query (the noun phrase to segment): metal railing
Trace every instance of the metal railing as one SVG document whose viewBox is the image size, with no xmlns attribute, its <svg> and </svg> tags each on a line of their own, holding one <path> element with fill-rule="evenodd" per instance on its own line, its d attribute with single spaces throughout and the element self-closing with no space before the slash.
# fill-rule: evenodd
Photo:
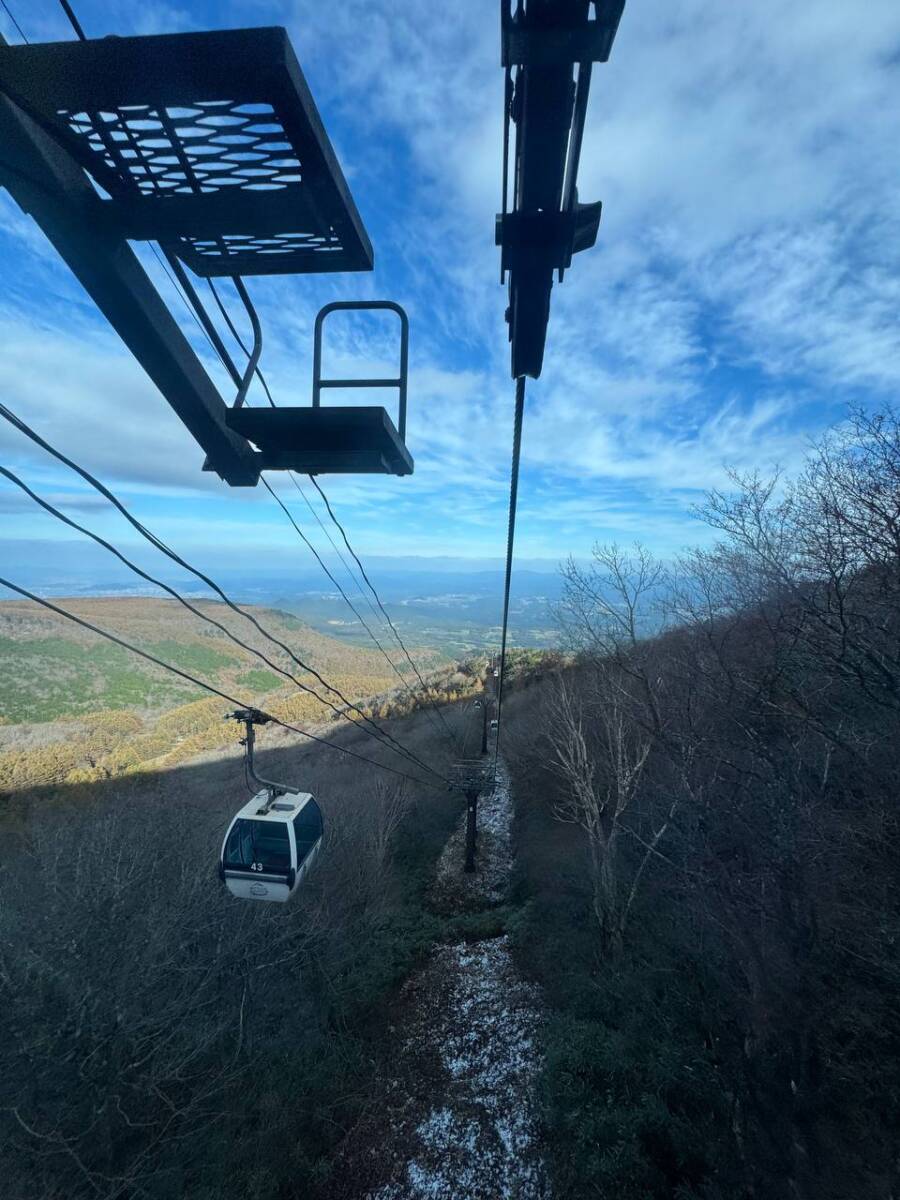
<svg viewBox="0 0 900 1200">
<path fill-rule="evenodd" d="M 336 301 L 325 305 L 316 316 L 314 331 L 314 347 L 312 407 L 320 407 L 320 393 L 323 388 L 356 388 L 393 387 L 398 389 L 399 398 L 398 431 L 400 437 L 405 443 L 406 425 L 408 357 L 409 323 L 405 310 L 396 302 L 386 300 Z M 395 378 L 343 378 L 325 379 L 321 378 L 322 332 L 325 317 L 337 310 L 346 311 L 389 310 L 398 314 L 401 324 L 400 359 L 400 375 Z"/>
</svg>

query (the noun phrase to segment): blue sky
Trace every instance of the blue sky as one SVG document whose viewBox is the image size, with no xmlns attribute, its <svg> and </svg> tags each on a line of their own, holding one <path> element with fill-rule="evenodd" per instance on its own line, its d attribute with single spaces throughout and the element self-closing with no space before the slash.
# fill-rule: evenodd
<svg viewBox="0 0 900 1200">
<path fill-rule="evenodd" d="M 579 187 L 582 200 L 604 200 L 597 248 L 579 256 L 554 298 L 543 377 L 528 387 L 518 549 L 529 560 L 586 554 L 594 540 L 642 541 L 665 556 L 705 536 L 690 511 L 705 489 L 726 483 L 725 468 L 796 468 L 810 437 L 841 419 L 848 401 L 874 406 L 896 398 L 900 367 L 900 191 L 897 187 L 897 135 L 900 100 L 900 7 L 895 0 L 826 0 L 787 6 L 775 0 L 629 0 L 610 63 L 596 68 Z M 504 543 L 513 393 L 492 223 L 499 201 L 502 81 L 495 0 L 461 0 L 439 12 L 424 0 L 370 0 L 167 4 L 82 0 L 75 7 L 90 36 L 274 24 L 286 25 L 376 249 L 374 274 L 248 280 L 267 331 L 263 364 L 278 403 L 308 403 L 313 315 L 330 298 L 388 297 L 404 303 L 412 320 L 409 443 L 417 465 L 413 477 L 332 478 L 324 484 L 365 554 L 500 556 Z M 212 562 L 231 552 L 254 562 L 296 551 L 294 532 L 263 490 L 230 489 L 199 470 L 202 456 L 184 428 L 92 307 L 35 226 L 0 191 L 0 393 L 7 404 L 114 487 L 149 525 L 178 548 Z M 77 518 L 125 543 L 130 535 L 96 500 L 9 429 L 2 428 L 0 458 Z M 389 325 L 340 330 L 329 367 L 363 373 L 390 364 Z M 7 486 L 0 489 L 0 558 L 5 539 L 56 539 L 60 528 Z M 32 41 L 70 37 L 55 0 L 9 0 Z M 160 286 L 190 337 L 193 324 L 162 278 Z M 199 338 L 195 347 L 227 395 L 226 382 Z M 0 11 L 0 29 L 11 42 L 18 37 Z"/>
</svg>

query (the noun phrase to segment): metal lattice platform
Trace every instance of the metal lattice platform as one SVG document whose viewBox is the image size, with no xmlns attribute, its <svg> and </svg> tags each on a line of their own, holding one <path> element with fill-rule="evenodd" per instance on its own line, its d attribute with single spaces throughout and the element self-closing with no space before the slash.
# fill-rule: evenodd
<svg viewBox="0 0 900 1200">
<path fill-rule="evenodd" d="M 110 195 L 106 203 L 110 226 L 125 237 L 159 241 L 202 276 L 368 270 L 373 266 L 372 248 L 285 31 L 281 27 L 3 47 L 0 51 L 0 76 L 7 92 L 31 115 L 38 115 L 45 129 L 57 128 L 61 143 Z"/>
</svg>

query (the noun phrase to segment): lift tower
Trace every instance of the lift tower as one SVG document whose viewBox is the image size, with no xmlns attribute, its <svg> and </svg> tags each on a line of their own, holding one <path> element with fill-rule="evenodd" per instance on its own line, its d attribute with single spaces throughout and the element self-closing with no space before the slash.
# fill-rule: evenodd
<svg viewBox="0 0 900 1200">
<path fill-rule="evenodd" d="M 479 758 L 461 760 L 451 765 L 451 789 L 464 793 L 467 805 L 464 869 L 468 874 L 475 871 L 475 858 L 477 843 L 477 806 L 479 794 L 486 789 L 490 781 L 489 764 Z"/>
</svg>

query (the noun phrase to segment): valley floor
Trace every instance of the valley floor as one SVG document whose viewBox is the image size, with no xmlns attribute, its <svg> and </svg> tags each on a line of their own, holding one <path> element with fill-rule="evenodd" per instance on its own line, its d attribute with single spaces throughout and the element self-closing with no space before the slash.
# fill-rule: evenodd
<svg viewBox="0 0 900 1200">
<path fill-rule="evenodd" d="M 541 1065 L 536 1036 L 542 1017 L 538 990 L 519 976 L 505 935 L 475 942 L 463 941 L 436 947 L 425 966 L 410 978 L 402 990 L 389 1034 L 390 1045 L 370 1116 L 353 1132 L 339 1172 L 341 1181 L 333 1194 L 379 1200 L 547 1200 L 549 1193 L 537 1135 L 535 1085 Z M 451 837 L 439 865 L 432 899 L 441 910 L 474 911 L 501 903 L 508 887 L 511 864 L 510 831 L 512 808 L 508 775 L 500 762 L 495 792 L 479 804 L 478 869 L 474 875 L 461 874 L 464 823 Z"/>
</svg>

